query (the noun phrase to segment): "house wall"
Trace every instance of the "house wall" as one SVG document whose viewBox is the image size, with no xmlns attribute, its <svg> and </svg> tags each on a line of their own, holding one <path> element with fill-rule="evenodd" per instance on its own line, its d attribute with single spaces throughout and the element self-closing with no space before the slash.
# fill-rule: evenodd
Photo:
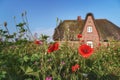
<svg viewBox="0 0 120 80">
<path fill-rule="evenodd" d="M 92 16 L 88 16 L 86 20 L 86 22 L 82 33 L 83 39 L 87 45 L 87 41 L 92 41 L 93 43 L 93 47 L 97 46 L 99 43 L 99 39 L 100 41 L 98 33 L 93 20 Z M 87 32 L 87 27 L 90 26 L 92 27 L 92 32 Z"/>
</svg>

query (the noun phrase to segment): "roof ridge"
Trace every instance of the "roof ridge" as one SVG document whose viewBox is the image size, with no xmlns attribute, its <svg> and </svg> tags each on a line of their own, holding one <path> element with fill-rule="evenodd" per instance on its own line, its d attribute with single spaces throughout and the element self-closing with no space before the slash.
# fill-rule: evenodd
<svg viewBox="0 0 120 80">
<path fill-rule="evenodd" d="M 97 20 L 107 20 L 108 22 L 108 20 L 104 18 L 99 18 L 101 19 L 94 19 Z"/>
<path fill-rule="evenodd" d="M 99 19 L 93 19 L 96 20 L 105 20 L 109 21 L 109 20 L 105 18 L 101 18 Z M 78 21 L 75 19 L 71 20 L 73 19 L 69 20 L 62 20 L 65 21 Z M 86 19 L 81 19 L 84 20 Z"/>
</svg>

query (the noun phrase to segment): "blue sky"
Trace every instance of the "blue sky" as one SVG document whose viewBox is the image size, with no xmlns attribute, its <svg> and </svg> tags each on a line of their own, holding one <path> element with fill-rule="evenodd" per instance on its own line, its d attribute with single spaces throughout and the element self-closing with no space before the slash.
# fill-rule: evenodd
<svg viewBox="0 0 120 80">
<path fill-rule="evenodd" d="M 103 19 L 107 19 L 109 20 L 118 26 L 120 26 L 120 0 L 0 0 L 0 24 L 1 24 L 5 21 L 9 22 L 8 23 L 8 27 L 11 33 L 16 30 L 14 22 L 13 16 L 16 16 L 17 23 L 21 22 L 21 13 L 25 11 L 27 11 L 27 16 L 30 28 L 32 32 L 33 33 L 37 32 L 39 34 L 46 34 L 52 36 L 54 31 L 54 29 L 56 26 L 56 17 L 57 17 L 62 20 L 72 20 L 77 19 L 77 16 L 81 16 L 83 20 L 88 12 L 92 12 L 93 13 L 95 18 L 97 19 L 101 18 Z"/>
</svg>

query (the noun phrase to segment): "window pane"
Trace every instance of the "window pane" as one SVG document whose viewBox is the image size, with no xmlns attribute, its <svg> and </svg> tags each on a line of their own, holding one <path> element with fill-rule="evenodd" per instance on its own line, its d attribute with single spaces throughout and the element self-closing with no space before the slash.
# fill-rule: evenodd
<svg viewBox="0 0 120 80">
<path fill-rule="evenodd" d="M 87 32 L 92 32 L 92 27 L 90 26 L 87 27 Z"/>
</svg>

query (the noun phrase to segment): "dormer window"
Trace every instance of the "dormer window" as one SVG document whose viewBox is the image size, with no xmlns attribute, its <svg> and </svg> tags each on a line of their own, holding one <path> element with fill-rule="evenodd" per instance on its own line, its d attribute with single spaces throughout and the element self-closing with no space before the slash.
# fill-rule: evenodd
<svg viewBox="0 0 120 80">
<path fill-rule="evenodd" d="M 92 26 L 88 26 L 87 28 L 87 32 L 92 32 Z"/>
</svg>

